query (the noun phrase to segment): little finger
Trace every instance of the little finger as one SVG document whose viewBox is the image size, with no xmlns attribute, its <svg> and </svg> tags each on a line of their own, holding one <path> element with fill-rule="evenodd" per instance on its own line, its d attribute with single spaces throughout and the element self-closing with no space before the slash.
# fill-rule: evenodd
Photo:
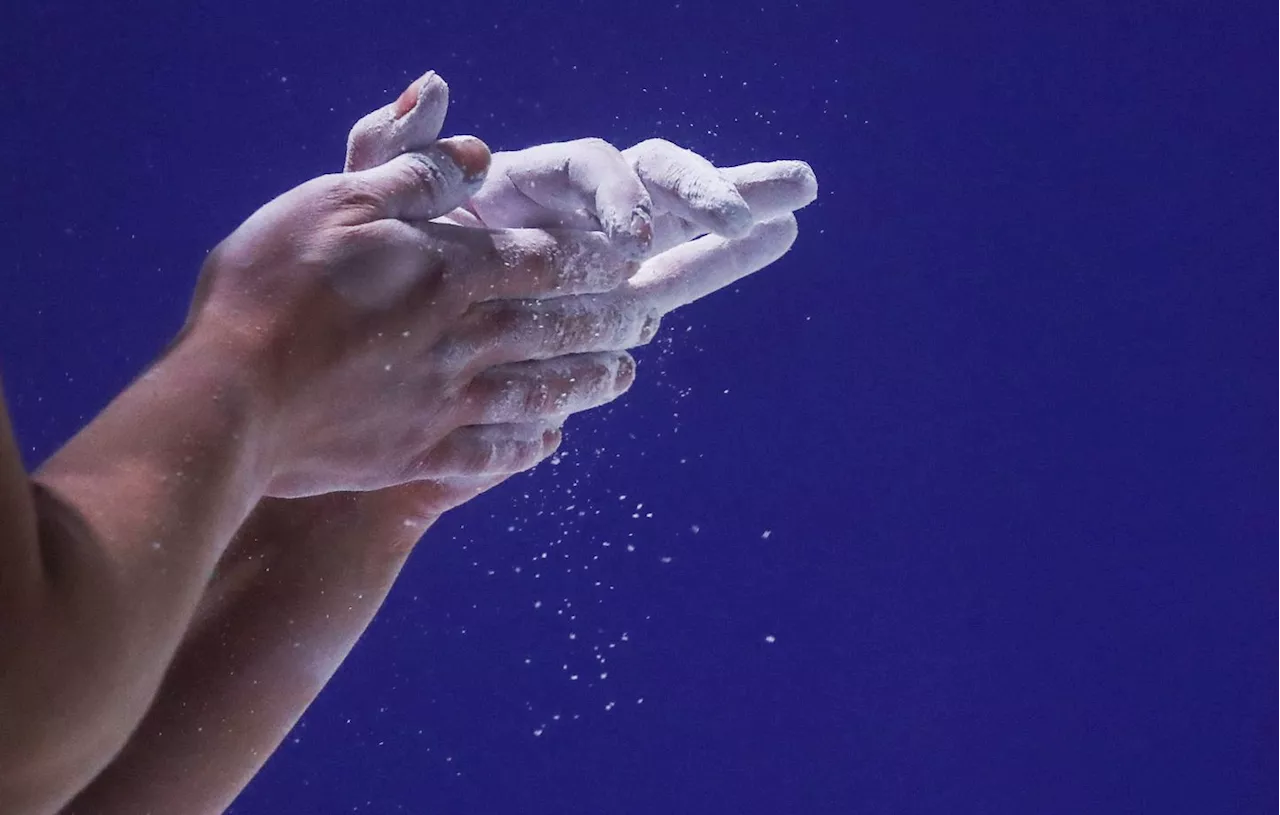
<svg viewBox="0 0 1280 815">
<path fill-rule="evenodd" d="M 473 379 L 466 390 L 467 422 L 475 424 L 514 423 L 562 420 L 569 415 L 606 404 L 621 396 L 635 380 L 635 362 L 625 351 L 574 355 L 545 360 L 513 363 L 487 369 Z"/>
<path fill-rule="evenodd" d="M 472 306 L 441 346 L 442 368 L 457 371 L 478 371 L 492 366 L 528 360 L 541 360 L 575 354 L 611 351 L 645 345 L 657 330 L 658 314 L 645 303 L 629 301 L 615 293 L 541 301 L 493 301 Z"/>
<path fill-rule="evenodd" d="M 474 477 L 511 474 L 528 470 L 555 452 L 561 440 L 559 424 L 536 421 L 532 422 L 463 426 L 451 432 L 424 456 L 418 467 L 418 480 L 454 476 Z"/>
</svg>

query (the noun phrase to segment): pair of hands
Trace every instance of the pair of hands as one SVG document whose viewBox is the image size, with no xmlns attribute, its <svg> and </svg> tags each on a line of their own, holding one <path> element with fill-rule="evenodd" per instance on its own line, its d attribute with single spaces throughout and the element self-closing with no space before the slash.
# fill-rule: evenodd
<svg viewBox="0 0 1280 815">
<path fill-rule="evenodd" d="M 82 492 L 115 477 L 92 477 L 133 448 L 107 444 L 111 432 L 165 450 L 155 458 L 160 483 L 195 448 L 208 458 L 144 524 L 97 506 L 104 526 L 173 537 L 173 549 L 124 552 L 149 615 L 116 615 L 138 657 L 121 663 L 121 686 L 155 689 L 140 723 L 133 719 L 144 693 L 113 702 L 95 733 L 133 733 L 71 806 L 71 812 L 222 811 L 284 737 L 372 619 L 422 530 L 445 511 L 548 456 L 568 415 L 620 396 L 635 375 L 627 349 L 651 340 L 662 315 L 763 267 L 786 251 L 796 235 L 791 211 L 813 199 L 816 185 L 807 165 L 786 161 L 721 170 L 667 142 L 651 141 L 622 152 L 593 139 L 491 156 L 475 138 L 437 139 L 448 102 L 445 83 L 430 73 L 352 130 L 345 173 L 312 180 L 263 207 L 213 251 L 204 267 L 185 333 L 191 341 L 164 371 L 158 394 L 181 398 L 186 373 L 217 406 L 188 405 L 211 430 L 204 436 L 179 428 L 156 442 L 129 412 L 155 397 L 144 388 L 128 393 L 68 457 L 53 485 Z M 203 448 L 225 444 L 224 424 L 243 434 L 227 461 Z M 139 463 L 127 494 L 144 496 L 157 480 Z M 83 772 L 98 759 L 92 754 L 67 773 Z"/>
<path fill-rule="evenodd" d="M 187 330 L 209 329 L 244 345 L 267 427 L 270 497 L 299 498 L 338 491 L 393 492 L 403 517 L 425 523 L 554 452 L 567 416 L 617 399 L 634 379 L 634 361 L 625 350 L 650 341 L 662 315 L 766 266 L 788 250 L 797 233 L 793 212 L 816 196 L 814 175 L 803 162 L 773 162 L 719 170 L 698 155 L 656 139 L 620 152 L 601 140 L 589 139 L 494 155 L 472 137 L 437 140 L 447 110 L 448 88 L 431 72 L 412 83 L 396 101 L 364 117 L 350 132 L 345 173 L 317 178 L 268 203 L 214 250 L 203 271 Z"/>
</svg>

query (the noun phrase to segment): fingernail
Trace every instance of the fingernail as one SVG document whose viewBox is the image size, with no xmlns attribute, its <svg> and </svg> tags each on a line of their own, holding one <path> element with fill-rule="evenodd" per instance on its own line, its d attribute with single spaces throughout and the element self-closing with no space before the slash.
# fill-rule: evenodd
<svg viewBox="0 0 1280 815">
<path fill-rule="evenodd" d="M 416 106 L 421 85 L 422 79 L 420 78 L 409 85 L 400 95 L 395 102 L 394 113 L 395 118 L 400 118 L 407 114 Z"/>
<path fill-rule="evenodd" d="M 625 354 L 620 357 L 618 369 L 615 378 L 615 387 L 619 390 L 629 388 L 634 381 L 635 375 L 635 361 L 630 355 Z"/>
<path fill-rule="evenodd" d="M 486 144 L 479 139 L 471 136 L 458 136 L 441 140 L 436 143 L 462 170 L 466 181 L 472 182 L 484 176 L 490 166 L 491 154 Z"/>
<path fill-rule="evenodd" d="M 639 340 L 641 344 L 646 344 L 652 340 L 656 334 L 660 324 L 661 315 L 657 314 L 651 314 L 646 317 L 641 330 Z"/>
<path fill-rule="evenodd" d="M 559 427 L 552 427 L 545 430 L 542 437 L 544 446 L 553 449 L 559 445 L 562 435 L 562 429 Z"/>
<path fill-rule="evenodd" d="M 652 215 L 649 209 L 643 206 L 638 206 L 633 210 L 630 227 L 631 233 L 636 236 L 642 251 L 648 251 L 653 239 L 653 226 Z"/>
<path fill-rule="evenodd" d="M 440 76 L 433 71 L 429 71 L 409 84 L 396 100 L 393 111 L 395 119 L 402 118 L 414 109 L 422 99 L 424 92 L 435 96 L 444 95 L 444 99 L 436 99 L 442 104 L 447 105 L 448 86 Z"/>
</svg>

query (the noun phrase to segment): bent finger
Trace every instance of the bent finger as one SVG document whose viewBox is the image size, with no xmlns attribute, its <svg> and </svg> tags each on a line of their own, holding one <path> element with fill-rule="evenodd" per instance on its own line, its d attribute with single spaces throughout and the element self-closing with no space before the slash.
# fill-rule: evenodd
<svg viewBox="0 0 1280 815">
<path fill-rule="evenodd" d="M 695 153 L 662 139 L 649 139 L 622 152 L 653 198 L 657 211 L 665 211 L 701 227 L 704 231 L 729 237 L 744 235 L 751 228 L 752 216 L 750 208 L 735 188 L 710 161 Z"/>
<path fill-rule="evenodd" d="M 573 355 L 544 360 L 525 361 L 492 367 L 474 377 L 465 391 L 468 419 L 471 423 L 481 424 L 562 420 L 569 415 L 606 404 L 620 397 L 633 383 L 635 372 L 635 362 L 625 351 Z"/>
<path fill-rule="evenodd" d="M 753 217 L 758 222 L 768 220 L 801 209 L 816 199 L 818 189 L 816 177 L 810 165 L 803 161 L 783 160 L 784 161 L 759 162 L 720 169 L 722 176 L 732 184 L 749 206 Z"/>
<path fill-rule="evenodd" d="M 745 237 L 731 239 L 709 235 L 669 250 L 645 263 L 618 295 L 664 314 L 697 300 L 769 265 L 788 251 L 798 234 L 794 216 L 788 214 L 756 225 Z"/>
<path fill-rule="evenodd" d="M 409 85 L 396 100 L 364 116 L 352 128 L 349 134 L 344 170 L 348 172 L 369 169 L 385 163 L 403 153 L 423 150 L 436 140 L 442 128 L 448 108 L 449 92 L 446 82 L 433 71 L 429 71 Z"/>
<path fill-rule="evenodd" d="M 552 422 L 536 421 L 532 422 L 465 426 L 452 431 L 424 456 L 417 469 L 417 479 L 461 476 L 466 477 L 505 475 L 525 471 L 553 454 L 561 439 L 560 425 Z"/>
<path fill-rule="evenodd" d="M 492 183 L 481 189 L 470 203 L 475 212 L 489 226 L 590 228 L 603 231 L 624 254 L 636 258 L 646 253 L 652 238 L 652 203 L 649 193 L 621 153 L 605 141 L 594 138 L 542 145 L 495 156 L 492 173 L 495 179 L 502 177 L 506 183 Z"/>
<path fill-rule="evenodd" d="M 405 153 L 369 169 L 352 172 L 339 177 L 351 193 L 360 197 L 362 203 L 372 210 L 370 218 L 389 218 L 403 220 L 428 220 L 448 213 L 466 201 L 482 184 L 489 160 L 489 149 L 479 139 L 464 136 L 441 140 L 418 152 Z"/>
<path fill-rule="evenodd" d="M 750 208 L 751 216 L 755 222 L 770 220 L 802 208 L 815 200 L 817 193 L 817 179 L 809 165 L 803 161 L 787 160 L 755 163 L 719 169 L 721 176 L 732 184 Z M 659 212 L 654 219 L 654 240 L 650 251 L 655 255 L 705 234 L 710 230 L 701 225 L 668 212 Z"/>
</svg>

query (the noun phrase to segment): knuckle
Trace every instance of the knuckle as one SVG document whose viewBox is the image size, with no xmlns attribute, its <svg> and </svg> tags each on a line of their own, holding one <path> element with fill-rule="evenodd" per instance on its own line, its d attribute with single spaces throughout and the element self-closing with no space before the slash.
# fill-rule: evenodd
<svg viewBox="0 0 1280 815">
<path fill-rule="evenodd" d="M 506 301 L 496 301 L 479 304 L 476 311 L 477 331 L 491 340 L 514 333 L 523 327 L 530 319 L 526 310 Z"/>
<path fill-rule="evenodd" d="M 383 207 L 383 197 L 375 186 L 367 179 L 357 174 L 335 174 L 316 179 L 317 182 L 324 182 L 322 195 L 327 204 L 326 208 L 334 211 L 346 219 L 352 217 L 357 220 L 372 220 L 380 218 Z"/>
<path fill-rule="evenodd" d="M 526 269 L 539 280 L 543 280 L 552 285 L 558 285 L 562 282 L 563 268 L 559 243 L 553 235 L 539 230 L 526 235 L 522 243 L 522 250 Z"/>
<path fill-rule="evenodd" d="M 665 139 L 659 138 L 651 138 L 643 141 L 636 145 L 634 149 L 638 154 L 645 155 L 659 155 L 668 154 L 679 149 L 677 145 Z"/>
<path fill-rule="evenodd" d="M 427 190 L 434 191 L 444 185 L 448 180 L 442 168 L 431 156 L 416 152 L 402 154 L 401 159 L 406 173 L 410 174 L 414 182 Z"/>
<path fill-rule="evenodd" d="M 610 142 L 598 137 L 589 137 L 575 140 L 574 145 L 578 147 L 593 150 L 608 152 L 615 152 L 616 148 Z"/>
</svg>

